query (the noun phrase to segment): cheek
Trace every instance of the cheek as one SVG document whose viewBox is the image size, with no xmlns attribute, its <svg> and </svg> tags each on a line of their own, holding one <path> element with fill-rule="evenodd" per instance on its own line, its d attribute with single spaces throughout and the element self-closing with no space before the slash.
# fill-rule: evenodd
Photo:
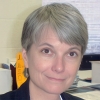
<svg viewBox="0 0 100 100">
<path fill-rule="evenodd" d="M 74 77 L 73 78 L 76 76 L 77 72 L 77 68 L 71 68 L 68 70 L 70 77 Z"/>
<path fill-rule="evenodd" d="M 37 71 L 42 73 L 43 72 L 49 68 L 51 66 L 52 62 L 49 61 L 49 60 L 41 58 L 40 56 L 34 56 L 33 58 L 32 56 L 30 60 L 29 58 L 29 63 L 28 63 L 30 71 L 32 68 L 32 70 Z"/>
<path fill-rule="evenodd" d="M 69 63 L 67 64 L 68 68 L 67 66 L 66 69 L 70 75 L 71 76 L 75 76 L 76 75 L 78 70 L 80 66 L 80 61 L 78 61 L 74 63 Z"/>
</svg>

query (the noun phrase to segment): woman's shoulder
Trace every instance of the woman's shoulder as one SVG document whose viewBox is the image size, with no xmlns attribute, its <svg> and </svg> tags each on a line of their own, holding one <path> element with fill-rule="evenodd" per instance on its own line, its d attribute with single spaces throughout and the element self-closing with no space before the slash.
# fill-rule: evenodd
<svg viewBox="0 0 100 100">
<path fill-rule="evenodd" d="M 0 100 L 29 100 L 29 80 L 26 81 L 26 82 L 21 85 L 18 89 L 8 92 L 4 94 L 0 95 Z"/>
<path fill-rule="evenodd" d="M 84 99 L 74 96 L 70 94 L 64 92 L 64 93 L 61 94 L 62 100 L 84 100 Z"/>
<path fill-rule="evenodd" d="M 11 91 L 4 94 L 1 94 L 0 96 L 0 100 L 15 100 L 15 98 L 14 98 L 16 94 L 16 91 Z"/>
</svg>

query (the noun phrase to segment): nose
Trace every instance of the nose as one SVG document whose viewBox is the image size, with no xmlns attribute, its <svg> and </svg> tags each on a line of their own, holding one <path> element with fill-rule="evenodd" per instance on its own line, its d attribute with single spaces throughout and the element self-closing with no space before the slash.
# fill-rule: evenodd
<svg viewBox="0 0 100 100">
<path fill-rule="evenodd" d="M 55 57 L 54 65 L 53 63 L 52 70 L 53 72 L 60 73 L 64 72 L 65 68 L 64 65 L 64 61 L 62 57 L 57 57 L 56 59 Z"/>
</svg>

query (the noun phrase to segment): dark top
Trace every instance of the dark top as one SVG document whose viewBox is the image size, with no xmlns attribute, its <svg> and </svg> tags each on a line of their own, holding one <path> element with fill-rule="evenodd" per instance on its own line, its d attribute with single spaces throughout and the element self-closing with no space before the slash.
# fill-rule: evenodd
<svg viewBox="0 0 100 100">
<path fill-rule="evenodd" d="M 22 83 L 21 87 L 13 91 L 8 92 L 4 94 L 0 95 L 0 100 L 30 100 L 29 91 L 29 79 L 27 79 L 27 80 L 23 85 Z M 62 93 L 61 96 L 63 100 L 83 100 L 83 99 L 76 97 L 66 93 Z"/>
</svg>

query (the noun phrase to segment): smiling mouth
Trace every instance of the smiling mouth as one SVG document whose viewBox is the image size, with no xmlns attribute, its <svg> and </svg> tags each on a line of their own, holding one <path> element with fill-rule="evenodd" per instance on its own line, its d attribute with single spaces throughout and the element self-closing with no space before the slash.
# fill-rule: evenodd
<svg viewBox="0 0 100 100">
<path fill-rule="evenodd" d="M 50 77 L 47 76 L 48 79 L 52 81 L 62 82 L 66 79 L 62 79 Z"/>
</svg>

